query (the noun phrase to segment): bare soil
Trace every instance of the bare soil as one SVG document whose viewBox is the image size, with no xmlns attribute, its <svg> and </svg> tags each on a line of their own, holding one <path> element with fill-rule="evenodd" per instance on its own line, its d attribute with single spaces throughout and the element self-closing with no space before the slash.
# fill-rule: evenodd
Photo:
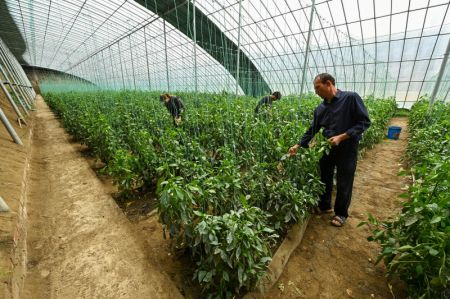
<svg viewBox="0 0 450 299">
<path fill-rule="evenodd" d="M 69 137 L 60 126 L 59 122 L 41 98 L 37 102 L 37 108 L 29 186 L 28 203 L 28 257 L 27 266 L 28 274 L 26 278 L 23 298 L 183 298 L 178 290 L 167 275 L 161 272 L 159 266 L 152 263 L 141 239 L 101 182 L 86 160 L 70 141 Z"/>
<path fill-rule="evenodd" d="M 24 145 L 19 145 L 15 143 L 2 123 L 0 121 L 0 195 L 9 207 L 10 212 L 0 212 L 0 297 L 10 297 L 17 293 L 22 283 L 23 272 L 22 268 L 23 257 L 22 250 L 24 246 L 24 231 L 22 226 L 24 217 L 23 200 L 24 202 L 24 188 L 25 171 L 29 156 L 31 144 L 32 120 L 32 114 L 27 118 L 29 126 L 19 125 L 16 115 L 11 105 L 2 91 L 0 91 L 0 107 Z"/>
<path fill-rule="evenodd" d="M 370 235 L 369 229 L 365 226 L 357 228 L 359 222 L 366 221 L 369 213 L 381 220 L 399 214 L 401 202 L 398 195 L 404 192 L 403 188 L 408 183 L 404 178 L 397 175 L 402 165 L 401 159 L 407 144 L 407 118 L 393 118 L 390 124 L 402 127 L 399 141 L 386 139 L 372 149 L 366 151 L 358 163 L 357 171 L 355 177 L 350 215 L 344 227 L 338 228 L 329 225 L 330 215 L 313 216 L 310 221 L 301 244 L 293 253 L 278 282 L 267 294 L 265 298 L 394 298 L 405 298 L 403 286 L 397 282 L 389 284 L 385 276 L 385 269 L 382 263 L 374 265 L 379 248 L 375 243 L 368 242 L 366 238 Z"/>
</svg>

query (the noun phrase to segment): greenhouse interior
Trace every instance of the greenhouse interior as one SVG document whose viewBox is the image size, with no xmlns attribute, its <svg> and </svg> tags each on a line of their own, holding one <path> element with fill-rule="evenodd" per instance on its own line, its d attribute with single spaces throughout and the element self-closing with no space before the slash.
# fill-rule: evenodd
<svg viewBox="0 0 450 299">
<path fill-rule="evenodd" d="M 450 2 L 446 0 L 122 0 L 4 0 L 0 2 L 0 243 L 0 290 L 5 298 L 434 298 L 450 298 Z"/>
</svg>

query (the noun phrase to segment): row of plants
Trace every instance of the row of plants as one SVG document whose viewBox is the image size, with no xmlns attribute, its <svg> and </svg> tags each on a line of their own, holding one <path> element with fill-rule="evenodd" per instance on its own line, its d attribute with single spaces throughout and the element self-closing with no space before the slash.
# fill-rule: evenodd
<svg viewBox="0 0 450 299">
<path fill-rule="evenodd" d="M 450 147 L 450 103 L 436 102 L 430 109 L 428 101 L 423 100 L 414 104 L 409 115 L 409 137 L 406 157 L 411 168 L 412 183 L 407 193 L 401 195 L 409 200 L 404 203 L 401 213 L 394 219 L 383 221 L 379 221 L 371 217 L 369 222 L 374 225 L 373 234 L 369 240 L 381 243 L 381 251 L 378 258 L 378 262 L 383 260 L 387 268 L 388 277 L 398 277 L 407 284 L 410 298 L 450 298 Z"/>
<path fill-rule="evenodd" d="M 316 96 L 306 97 L 299 102 L 295 97 L 287 97 L 255 116 L 253 111 L 258 99 L 247 97 L 234 98 L 226 95 L 180 93 L 186 107 L 181 125 L 175 126 L 156 93 L 127 91 L 125 92 L 67 93 L 46 94 L 45 97 L 50 106 L 61 118 L 63 125 L 74 138 L 88 145 L 107 166 L 104 171 L 110 175 L 123 193 L 155 189 L 158 197 L 158 212 L 166 234 L 175 240 L 179 247 L 188 248 L 197 266 L 193 276 L 209 295 L 228 298 L 241 291 L 251 289 L 264 273 L 274 245 L 292 224 L 303 220 L 311 209 L 316 206 L 322 187 L 318 173 L 318 161 L 329 145 L 319 133 L 315 148 L 303 150 L 295 157 L 286 158 L 287 149 L 297 142 L 311 121 L 314 109 L 320 101 Z M 391 100 L 371 100 L 366 102 L 374 123 L 363 137 L 362 146 L 372 146 L 395 109 L 395 103 Z"/>
<path fill-rule="evenodd" d="M 360 142 L 360 149 L 368 149 L 372 148 L 375 144 L 379 143 L 386 135 L 386 131 L 385 130 L 388 124 L 391 117 L 397 112 L 395 99 L 391 97 L 385 100 L 376 99 L 374 96 L 370 96 L 365 99 L 365 103 L 372 123 L 370 129 L 365 132 L 361 141 Z"/>
</svg>

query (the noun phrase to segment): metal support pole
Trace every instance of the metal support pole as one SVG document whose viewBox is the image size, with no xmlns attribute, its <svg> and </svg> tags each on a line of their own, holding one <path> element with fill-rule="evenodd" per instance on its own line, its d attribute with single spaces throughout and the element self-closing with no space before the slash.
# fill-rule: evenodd
<svg viewBox="0 0 450 299">
<path fill-rule="evenodd" d="M 105 80 L 105 76 L 106 74 L 100 72 L 100 65 L 99 58 L 99 54 L 96 54 L 96 55 L 92 57 L 91 61 L 94 67 L 95 73 L 98 79 L 98 86 L 100 89 L 104 89 L 106 78 Z"/>
<path fill-rule="evenodd" d="M 151 86 L 150 71 L 149 66 L 148 53 L 148 49 L 146 35 L 146 27 L 144 27 L 143 30 L 144 35 L 145 53 L 146 57 L 147 71 L 148 86 L 150 91 L 152 90 Z"/>
<path fill-rule="evenodd" d="M 29 95 L 26 90 L 25 92 L 20 85 L 30 86 L 32 85 L 26 85 L 27 80 L 29 84 L 29 80 L 23 78 L 24 74 L 23 70 L 14 57 L 3 43 L 0 43 L 0 47 L 1 49 L 0 54 L 7 72 L 9 73 L 7 80 L 12 83 L 18 84 L 17 89 L 18 93 L 20 93 L 28 109 L 31 110 L 31 107 L 33 100 L 30 93 Z M 14 85 L 11 85 L 11 88 L 14 92 L 17 97 L 16 89 Z M 16 69 L 19 68 L 21 72 Z M 16 64 L 13 63 L 15 60 Z"/>
<path fill-rule="evenodd" d="M 6 128 L 10 135 L 14 141 L 16 143 L 20 145 L 24 145 L 23 144 L 21 140 L 8 120 L 2 109 L 0 107 L 0 118 L 2 122 Z"/>
<path fill-rule="evenodd" d="M 17 98 L 25 110 L 25 112 L 27 115 L 28 113 L 26 110 L 31 110 L 31 104 L 21 87 L 15 83 L 19 83 L 16 76 L 14 76 L 14 74 L 12 70 L 12 68 L 8 62 L 9 60 L 7 56 L 5 55 L 1 55 L 0 59 L 4 62 L 4 65 L 6 69 L 2 69 L 2 74 L 3 76 L 10 85 L 10 87 L 14 94 Z M 5 54 L 6 53 L 1 53 L 1 50 L 0 52 L 1 54 Z M 20 93 L 20 98 L 19 96 Z"/>
<path fill-rule="evenodd" d="M 120 43 L 118 43 L 119 61 L 121 69 L 122 86 L 122 89 L 125 90 L 125 84 L 123 70 L 122 60 L 121 57 L 122 57 L 120 49 Z"/>
<path fill-rule="evenodd" d="M 102 64 L 103 68 L 103 72 L 105 77 L 104 78 L 105 86 L 107 86 L 108 90 L 112 90 L 109 78 L 109 76 L 107 77 L 108 72 L 106 71 L 105 60 L 104 56 L 103 51 L 99 52 L 101 53 Z"/>
<path fill-rule="evenodd" d="M 133 60 L 134 58 L 132 50 L 131 39 L 131 35 L 129 35 L 128 38 L 129 42 L 130 54 L 130 58 L 132 67 L 132 71 L 133 81 L 134 90 L 136 90 L 136 77 L 134 68 L 134 64 Z"/>
<path fill-rule="evenodd" d="M 112 76 L 112 80 L 114 88 L 114 90 L 117 90 L 116 83 L 116 76 L 114 70 L 115 69 L 113 65 L 113 58 L 111 47 L 108 48 L 109 52 L 109 59 L 111 68 Z"/>
<path fill-rule="evenodd" d="M 29 115 L 28 109 L 29 111 L 30 109 L 30 108 L 29 104 L 20 97 L 18 95 L 14 87 L 9 81 L 5 81 L 5 84 L 7 84 L 11 87 L 10 88 L 14 94 L 18 101 L 22 109 L 25 114 L 25 115 Z M 9 92 L 7 93 L 11 96 Z"/>
<path fill-rule="evenodd" d="M 33 87 L 26 87 L 26 88 L 28 92 L 29 93 L 30 93 L 33 99 L 33 102 L 32 103 L 36 102 L 35 101 L 36 96 L 37 96 L 36 92 L 35 92 Z"/>
<path fill-rule="evenodd" d="M 6 59 L 6 63 L 11 64 L 11 67 L 16 71 L 20 82 L 26 87 L 30 88 L 31 92 L 30 93 L 32 97 L 31 100 L 34 101 L 34 97 L 36 96 L 30 82 L 27 77 L 23 69 L 15 58 L 13 54 L 9 50 L 4 42 L 0 39 L 0 47 L 2 50 L 1 52 L 5 55 Z M 9 55 L 9 60 L 8 58 Z"/>
<path fill-rule="evenodd" d="M 28 105 L 26 105 L 18 95 L 12 85 L 10 85 L 10 87 L 16 97 L 17 98 L 20 105 L 26 115 L 28 115 Z M 10 84 L 11 82 L 5 71 L 1 65 L 0 66 L 0 73 L 5 80 Z M 5 86 L 3 86 L 5 89 L 5 93 L 12 99 L 11 95 L 10 95 Z M 13 100 L 14 106 L 15 104 Z"/>
<path fill-rule="evenodd" d="M 22 115 L 14 101 L 3 83 L 3 82 L 0 81 L 0 86 L 14 110 L 19 119 L 20 120 L 26 124 L 27 124 L 24 117 Z M 1 64 L 0 66 L 1 68 Z"/>
<path fill-rule="evenodd" d="M 446 93 L 445 97 L 443 97 L 441 101 L 444 102 L 446 102 L 446 100 L 450 91 L 450 88 L 448 88 Z"/>
<path fill-rule="evenodd" d="M 195 0 L 193 0 L 193 27 L 194 47 L 194 79 L 195 95 L 197 99 L 198 80 L 197 73 L 197 48 L 196 29 L 196 11 Z"/>
<path fill-rule="evenodd" d="M 31 100 L 31 96 L 32 95 L 28 94 L 27 88 L 25 88 L 22 86 L 14 85 L 21 95 L 27 106 L 29 110 L 32 110 L 33 100 Z"/>
<path fill-rule="evenodd" d="M 26 99 L 28 96 L 28 102 L 30 106 L 30 108 L 33 104 L 35 96 L 30 90 L 30 88 L 32 89 L 31 83 L 28 78 L 24 72 L 22 67 L 20 65 L 14 58 L 10 52 L 11 60 L 11 64 L 14 72 L 17 79 L 17 81 L 21 83 L 20 88 Z M 14 64 L 13 62 L 15 62 L 15 66 Z"/>
<path fill-rule="evenodd" d="M 10 210 L 9 206 L 6 203 L 2 197 L 0 195 L 0 212 L 9 212 Z"/>
<path fill-rule="evenodd" d="M 169 76 L 168 63 L 167 46 L 166 28 L 166 22 L 164 18 L 163 22 L 164 38 L 165 55 L 166 71 L 167 90 L 168 93 L 170 93 L 170 87 Z"/>
<path fill-rule="evenodd" d="M 239 0 L 239 14 L 238 33 L 238 41 L 237 48 L 238 46 L 237 53 L 237 60 L 236 79 L 236 85 L 235 92 L 236 98 L 238 95 L 239 86 L 240 74 L 240 52 L 241 32 L 241 26 L 242 4 L 242 0 Z"/>
<path fill-rule="evenodd" d="M 312 28 L 314 14 L 315 6 L 315 0 L 312 0 L 311 11 L 310 18 L 309 29 L 307 37 L 307 41 L 305 55 L 304 63 L 303 68 L 302 81 L 301 85 L 300 96 L 304 95 L 303 94 L 304 87 L 305 81 L 306 72 L 308 60 L 308 56 L 310 44 L 310 40 Z"/>
<path fill-rule="evenodd" d="M 431 95 L 430 102 L 429 106 L 431 107 L 434 103 L 436 95 L 439 89 L 441 83 L 442 77 L 444 73 L 448 59 L 449 54 L 450 50 L 450 39 L 449 39 L 445 54 L 444 55 L 443 59 L 438 75 L 433 91 Z"/>
<path fill-rule="evenodd" d="M 23 87 L 16 84 L 13 84 L 11 87 L 12 90 L 14 86 L 14 89 L 16 89 L 21 96 L 26 105 L 29 111 L 30 110 L 32 109 L 32 100 L 29 99 L 30 95 L 28 95 L 26 91 Z M 14 94 L 15 93 L 17 97 L 17 94 L 15 90 L 14 90 Z"/>
<path fill-rule="evenodd" d="M 84 64 L 81 64 L 81 71 L 83 75 L 82 77 L 86 80 L 87 80 L 93 83 L 95 81 L 90 77 L 87 76 L 91 73 L 87 72 L 87 68 L 86 63 L 82 63 Z M 80 86 L 80 90 L 86 91 L 85 90 L 87 89 L 87 85 L 86 84 L 82 84 L 84 85 Z"/>
<path fill-rule="evenodd" d="M 9 59 L 7 55 L 4 50 L 5 49 L 1 49 L 1 44 L 0 46 L 0 61 L 4 63 L 3 64 L 5 68 L 2 68 L 2 75 L 8 83 L 15 84 L 16 80 L 12 77 L 13 75 L 10 66 L 8 62 Z M 19 100 L 19 101 L 23 101 L 19 97 L 13 85 L 9 86 Z M 24 103 L 25 102 L 27 109 L 30 109 L 26 98 L 23 98 Z M 20 90 L 18 87 L 17 89 L 20 94 Z"/>
</svg>

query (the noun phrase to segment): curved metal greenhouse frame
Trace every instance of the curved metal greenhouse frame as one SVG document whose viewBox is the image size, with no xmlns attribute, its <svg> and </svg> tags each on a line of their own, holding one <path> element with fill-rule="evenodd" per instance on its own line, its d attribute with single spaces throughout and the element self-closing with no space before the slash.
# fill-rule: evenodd
<svg viewBox="0 0 450 299">
<path fill-rule="evenodd" d="M 280 1 L 264 0 L 255 1 L 229 0 L 168 0 L 164 1 L 146 0 L 114 0 L 108 1 L 44 0 L 26 1 L 6 0 L 0 21 L 1 29 L 0 36 L 21 63 L 70 73 L 109 89 L 139 89 L 154 90 L 244 93 L 255 96 L 279 89 L 284 95 L 312 91 L 311 81 L 318 72 L 329 72 L 335 75 L 339 88 L 356 91 L 365 96 L 385 97 L 394 96 L 400 106 L 408 107 L 422 96 L 434 92 L 438 100 L 448 100 L 450 87 L 450 70 L 443 63 L 450 37 L 450 25 L 449 2 L 442 0 L 417 1 L 407 0 L 390 1 L 336 0 L 304 1 L 284 0 Z"/>
</svg>

